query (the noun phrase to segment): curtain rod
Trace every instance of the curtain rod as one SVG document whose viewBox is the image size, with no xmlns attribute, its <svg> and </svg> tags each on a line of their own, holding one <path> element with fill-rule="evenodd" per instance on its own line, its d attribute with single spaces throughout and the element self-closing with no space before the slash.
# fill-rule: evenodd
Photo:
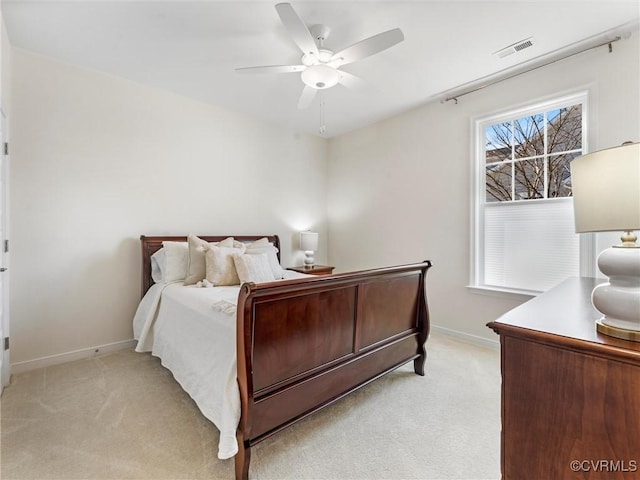
<svg viewBox="0 0 640 480">
<path fill-rule="evenodd" d="M 587 51 L 607 45 L 610 54 L 613 50 L 612 44 L 622 39 L 622 36 L 616 36 L 615 38 L 606 41 L 599 44 L 588 47 L 561 57 L 519 72 L 514 73 L 505 77 L 493 80 L 474 88 L 455 95 L 449 96 L 440 102 L 443 103 L 453 100 L 457 105 L 458 101 L 458 98 L 480 90 L 501 82 L 538 69 Z"/>
</svg>

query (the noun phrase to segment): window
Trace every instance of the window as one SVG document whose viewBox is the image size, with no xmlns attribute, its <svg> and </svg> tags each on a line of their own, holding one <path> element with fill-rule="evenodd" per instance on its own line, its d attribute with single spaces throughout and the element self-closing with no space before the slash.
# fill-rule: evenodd
<svg viewBox="0 0 640 480">
<path fill-rule="evenodd" d="M 490 289 L 532 293 L 544 291 L 570 276 L 580 275 L 580 236 L 574 232 L 573 211 L 569 162 L 586 151 L 585 141 L 587 98 L 584 93 L 493 116 L 475 120 L 476 140 L 474 214 L 475 225 L 472 286 Z M 589 248 L 583 248 L 585 255 L 590 255 Z"/>
</svg>

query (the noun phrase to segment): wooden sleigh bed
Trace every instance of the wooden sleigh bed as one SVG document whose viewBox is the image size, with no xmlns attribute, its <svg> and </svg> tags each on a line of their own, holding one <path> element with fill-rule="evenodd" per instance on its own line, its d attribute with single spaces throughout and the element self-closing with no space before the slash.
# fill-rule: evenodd
<svg viewBox="0 0 640 480">
<path fill-rule="evenodd" d="M 236 479 L 248 479 L 251 448 L 263 440 L 400 366 L 413 361 L 415 374 L 423 375 L 426 357 L 425 343 L 430 332 L 425 279 L 431 261 L 420 263 L 339 274 L 256 284 L 247 282 L 241 286 L 236 310 L 237 378 L 240 395 L 241 414 L 237 432 L 238 452 L 235 457 Z M 186 236 L 141 236 L 142 254 L 142 296 L 151 286 L 151 255 L 161 248 L 163 241 L 186 241 Z M 237 241 L 250 242 L 266 236 L 233 236 Z M 208 242 L 220 241 L 228 236 L 198 236 Z M 279 237 L 267 234 L 268 239 L 279 249 Z"/>
</svg>

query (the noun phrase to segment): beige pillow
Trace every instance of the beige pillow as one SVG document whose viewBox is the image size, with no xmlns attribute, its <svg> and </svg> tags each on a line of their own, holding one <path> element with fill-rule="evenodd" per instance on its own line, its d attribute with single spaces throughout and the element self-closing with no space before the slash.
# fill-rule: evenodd
<svg viewBox="0 0 640 480">
<path fill-rule="evenodd" d="M 268 241 L 268 238 L 264 237 L 247 246 L 246 253 L 251 255 L 266 254 L 271 271 L 275 279 L 280 279 L 284 278 L 284 272 L 278 260 L 277 254 L 278 250 L 273 244 Z"/>
<path fill-rule="evenodd" d="M 259 283 L 264 282 L 274 281 L 275 279 L 270 267 L 268 257 L 266 253 L 258 254 L 242 254 L 236 253 L 232 255 L 234 263 L 240 282 L 240 283 L 251 282 Z"/>
<path fill-rule="evenodd" d="M 202 280 L 206 277 L 206 271 L 205 250 L 210 246 L 233 247 L 234 243 L 233 237 L 229 237 L 219 242 L 209 243 L 194 235 L 188 235 L 188 248 L 189 252 L 188 259 L 188 269 L 186 277 L 184 281 L 184 285 L 192 285 Z"/>
<path fill-rule="evenodd" d="M 215 286 L 239 285 L 240 281 L 235 266 L 233 258 L 233 254 L 240 254 L 244 253 L 245 249 L 244 245 L 240 248 L 213 246 L 209 246 L 205 253 L 206 275 L 206 279 Z"/>
</svg>

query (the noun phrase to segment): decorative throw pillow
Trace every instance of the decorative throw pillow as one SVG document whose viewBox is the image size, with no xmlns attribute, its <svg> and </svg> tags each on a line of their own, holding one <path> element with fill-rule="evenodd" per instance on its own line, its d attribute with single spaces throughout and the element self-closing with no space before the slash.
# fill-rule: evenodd
<svg viewBox="0 0 640 480">
<path fill-rule="evenodd" d="M 206 273 L 206 279 L 216 286 L 235 285 L 239 285 L 240 281 L 235 266 L 233 259 L 233 254 L 240 254 L 244 253 L 245 249 L 244 245 L 240 248 L 213 246 L 209 246 L 205 253 Z"/>
<path fill-rule="evenodd" d="M 255 254 L 240 254 L 236 253 L 232 255 L 234 263 L 240 282 L 240 283 L 251 282 L 259 283 L 273 281 L 275 280 L 269 264 L 267 253 Z"/>
<path fill-rule="evenodd" d="M 161 276 L 163 282 L 169 282 L 182 280 L 186 277 L 188 265 L 188 246 L 186 242 L 178 242 L 164 241 L 163 244 L 164 258 L 164 262 L 159 262 L 158 265 L 161 269 L 162 273 Z M 162 263 L 164 263 L 164 269 L 163 267 Z"/>
<path fill-rule="evenodd" d="M 229 237 L 219 242 L 209 243 L 194 235 L 188 235 L 188 269 L 184 284 L 185 285 L 192 285 L 203 280 L 206 276 L 205 250 L 211 245 L 226 247 L 233 247 L 234 243 L 233 237 Z"/>
<path fill-rule="evenodd" d="M 271 271 L 275 279 L 280 279 L 284 278 L 284 272 L 278 260 L 277 254 L 278 250 L 273 244 L 269 242 L 267 237 L 264 237 L 247 246 L 246 253 L 253 255 L 266 254 Z"/>
</svg>

